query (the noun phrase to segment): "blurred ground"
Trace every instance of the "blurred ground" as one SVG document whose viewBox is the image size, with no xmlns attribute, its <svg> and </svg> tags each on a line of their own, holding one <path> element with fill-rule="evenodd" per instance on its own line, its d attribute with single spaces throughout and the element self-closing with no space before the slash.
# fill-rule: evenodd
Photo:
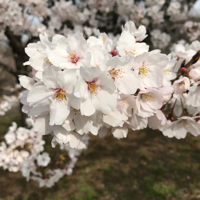
<svg viewBox="0 0 200 200">
<path fill-rule="evenodd" d="M 62 178 L 54 187 L 49 189 L 45 188 L 39 188 L 37 183 L 33 181 L 28 182 L 22 177 L 21 173 L 11 173 L 0 169 L 0 200 L 92 200 L 166 200 L 195 200 L 200 199 L 200 137 L 195 138 L 189 134 L 185 140 L 170 139 L 165 137 L 159 132 L 148 129 L 145 131 L 130 132 L 127 139 L 117 140 L 110 135 L 103 139 L 96 137 L 91 138 L 89 146 L 87 150 L 83 152 L 74 169 L 74 173 L 71 176 Z M 6 129 L 9 124 L 8 120 L 19 119 L 16 109 L 9 111 L 6 117 L 0 119 L 0 128 L 2 134 Z"/>
</svg>

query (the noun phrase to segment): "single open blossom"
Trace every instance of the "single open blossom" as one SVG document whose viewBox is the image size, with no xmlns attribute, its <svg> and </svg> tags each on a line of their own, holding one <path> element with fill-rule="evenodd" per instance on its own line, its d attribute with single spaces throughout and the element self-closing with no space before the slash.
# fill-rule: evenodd
<svg viewBox="0 0 200 200">
<path fill-rule="evenodd" d="M 186 77 L 181 77 L 173 83 L 173 87 L 175 92 L 175 94 L 179 95 L 186 91 L 187 91 L 187 90 L 190 86 L 190 82 L 188 78 Z"/>
<path fill-rule="evenodd" d="M 17 137 L 19 140 L 23 140 L 23 141 L 27 140 L 29 136 L 29 132 L 24 128 L 18 128 L 17 132 L 16 130 Z"/>
<path fill-rule="evenodd" d="M 111 52 L 114 47 L 113 45 L 114 45 L 112 40 L 108 37 L 106 33 L 102 33 L 100 34 L 99 34 L 98 38 L 97 38 L 93 36 L 89 37 L 87 41 L 87 43 L 91 46 L 98 45 L 104 48 L 107 52 Z"/>
<path fill-rule="evenodd" d="M 161 92 L 157 90 L 152 88 L 149 88 L 145 90 L 141 90 L 138 94 L 138 97 L 136 99 L 136 103 L 138 111 L 138 113 L 137 114 L 142 117 L 148 117 L 153 116 L 154 112 L 155 114 L 157 110 L 161 108 L 163 100 Z"/>
<path fill-rule="evenodd" d="M 54 50 L 49 50 L 48 53 L 48 57 L 51 63 L 56 66 L 62 69 L 69 69 L 80 68 L 80 66 L 87 65 L 90 63 L 90 54 L 88 51 L 87 53 L 88 45 L 86 41 L 83 37 L 81 33 L 76 33 L 76 34 L 69 36 L 67 37 L 69 38 L 62 38 L 58 41 L 56 46 Z"/>
<path fill-rule="evenodd" d="M 128 31 L 124 30 L 121 35 L 117 43 L 117 47 L 116 47 L 118 51 L 120 56 L 128 55 L 132 55 L 136 56 L 145 52 L 148 52 L 149 48 L 149 46 L 144 43 L 140 43 L 136 42 L 136 40 L 134 36 Z"/>
<path fill-rule="evenodd" d="M 44 153 L 40 155 L 38 155 L 37 160 L 37 164 L 40 166 L 46 167 L 49 163 L 51 159 L 50 158 L 48 153 Z"/>
<path fill-rule="evenodd" d="M 178 139 L 182 139 L 186 137 L 187 132 L 190 132 L 192 135 L 197 136 L 200 134 L 200 124 L 197 122 L 196 122 L 194 118 L 183 116 L 184 117 L 180 117 L 177 121 L 170 123 L 163 131 L 165 135 L 169 135 L 174 134 L 172 135 Z"/>
<path fill-rule="evenodd" d="M 136 27 L 133 21 L 128 21 L 124 26 L 123 28 L 122 26 L 122 30 L 124 30 L 130 32 L 135 38 L 137 42 L 144 40 L 147 36 L 146 34 L 146 30 L 145 26 L 141 25 L 140 25 L 138 29 Z"/>
<path fill-rule="evenodd" d="M 70 105 L 71 97 L 70 95 L 72 94 L 76 78 L 74 70 L 67 69 L 63 71 L 59 70 L 59 69 L 52 66 L 51 68 L 45 68 L 43 75 L 43 82 L 40 83 L 35 85 L 28 95 L 28 96 L 27 100 L 30 105 L 35 107 L 41 105 L 49 107 L 50 119 L 49 125 L 59 125 L 63 123 L 69 114 L 70 112 Z"/>
<path fill-rule="evenodd" d="M 56 35 L 52 38 L 52 42 L 49 41 L 48 36 L 47 34 L 42 35 L 41 33 L 40 37 L 40 41 L 34 44 L 32 43 L 28 45 L 25 49 L 26 54 L 30 57 L 29 61 L 23 64 L 27 65 L 31 65 L 36 71 L 36 77 L 40 79 L 42 78 L 42 73 L 45 67 L 47 66 L 51 66 L 52 64 L 49 60 L 48 55 L 48 51 L 53 50 L 57 44 L 58 41 L 64 38 L 64 36 L 60 35 Z"/>
<path fill-rule="evenodd" d="M 107 64 L 107 70 L 111 77 L 114 81 L 115 85 L 120 92 L 124 94 L 134 94 L 139 87 L 139 83 L 135 73 L 132 68 L 131 61 L 132 60 L 128 57 L 123 58 L 123 59 L 119 57 L 114 57 L 114 58 L 108 61 Z"/>
<path fill-rule="evenodd" d="M 200 68 L 194 68 L 189 71 L 189 76 L 195 81 L 199 81 L 200 79 Z"/>
<path fill-rule="evenodd" d="M 139 85 L 141 89 L 143 89 L 151 87 L 157 87 L 162 86 L 163 82 L 163 78 L 162 67 L 163 69 L 166 65 L 168 61 L 168 59 L 165 54 L 160 54 L 160 53 L 156 51 L 153 51 L 149 53 L 145 53 L 136 57 L 135 57 L 134 61 L 133 68 L 137 74 L 137 76 L 139 80 Z"/>
<path fill-rule="evenodd" d="M 90 116 L 90 115 L 94 114 L 96 110 L 101 112 L 105 114 L 111 112 L 112 108 L 115 108 L 117 104 L 117 96 L 115 92 L 115 86 L 113 81 L 111 77 L 108 77 L 106 73 L 102 71 L 101 71 L 97 68 L 81 67 L 80 70 L 80 77 L 74 91 L 74 95 L 79 98 L 81 98 L 80 109 L 82 115 Z"/>
<path fill-rule="evenodd" d="M 16 137 L 14 133 L 10 132 L 9 132 L 5 135 L 5 139 L 8 144 L 9 144 L 13 143 L 16 139 Z"/>
</svg>

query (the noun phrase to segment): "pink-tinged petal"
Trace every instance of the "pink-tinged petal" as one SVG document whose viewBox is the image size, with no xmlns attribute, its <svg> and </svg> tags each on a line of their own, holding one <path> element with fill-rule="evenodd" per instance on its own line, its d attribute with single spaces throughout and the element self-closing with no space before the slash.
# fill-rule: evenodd
<svg viewBox="0 0 200 200">
<path fill-rule="evenodd" d="M 96 135 L 99 133 L 99 128 L 102 126 L 99 124 L 95 124 L 93 123 L 90 129 L 91 134 Z"/>
<path fill-rule="evenodd" d="M 113 127 L 115 127 L 119 126 L 122 122 L 123 118 L 123 115 L 116 109 L 114 110 L 108 114 L 103 116 L 103 121 L 107 124 Z"/>
<path fill-rule="evenodd" d="M 43 72 L 42 71 L 38 71 L 35 73 L 35 77 L 39 79 L 40 80 L 44 79 L 43 78 Z"/>
<path fill-rule="evenodd" d="M 35 82 L 32 78 L 22 75 L 20 75 L 19 78 L 20 83 L 22 86 L 23 87 L 28 90 L 31 90 Z"/>
<path fill-rule="evenodd" d="M 147 102 L 143 101 L 140 103 L 142 109 L 147 112 L 153 113 L 154 111 Z M 140 113 L 139 112 L 139 114 L 140 114 Z"/>
<path fill-rule="evenodd" d="M 107 114 L 111 112 L 113 108 L 115 108 L 117 105 L 117 95 L 115 93 L 111 94 L 110 95 L 107 91 L 103 90 L 99 90 L 97 95 L 92 98 L 92 102 L 96 110 L 97 110 L 105 114 Z"/>
<path fill-rule="evenodd" d="M 79 98 L 78 98 L 72 94 L 69 96 L 69 100 L 68 100 L 71 107 L 75 108 L 77 110 L 81 109 L 80 108 L 81 99 Z"/>
<path fill-rule="evenodd" d="M 194 68 L 189 71 L 189 76 L 195 81 L 199 81 L 200 79 L 200 69 Z"/>
<path fill-rule="evenodd" d="M 64 124 L 62 126 L 68 131 L 73 131 L 75 128 L 75 126 L 72 120 L 65 120 Z"/>
<path fill-rule="evenodd" d="M 146 43 L 142 42 L 144 43 L 135 43 L 134 47 L 135 51 L 135 53 L 134 51 L 135 55 L 140 55 L 141 54 L 149 51 L 149 47 Z"/>
<path fill-rule="evenodd" d="M 75 85 L 77 81 L 76 70 L 72 69 L 64 69 L 66 70 L 62 71 L 64 73 L 62 73 L 64 77 L 64 82 L 60 83 L 58 82 L 63 89 L 65 89 L 68 94 L 71 94 L 73 92 L 74 88 Z M 60 73 L 60 71 L 58 75 L 62 74 Z M 59 79 L 58 80 L 59 82 Z"/>
<path fill-rule="evenodd" d="M 162 85 L 163 81 L 163 74 L 161 70 L 157 67 L 151 66 L 149 66 L 149 70 L 151 70 L 145 75 L 147 76 L 143 76 L 142 79 L 143 80 L 141 84 L 143 85 L 141 86 L 147 88 L 150 87 L 157 87 Z"/>
<path fill-rule="evenodd" d="M 80 70 L 80 74 L 81 76 L 84 80 L 90 82 L 88 81 L 92 81 L 96 78 L 100 76 L 103 72 L 98 69 L 99 68 L 91 67 L 93 68 L 87 67 L 81 67 Z"/>
<path fill-rule="evenodd" d="M 45 67 L 43 74 L 43 78 L 44 84 L 45 84 L 47 88 L 55 89 L 59 87 L 59 85 L 57 83 L 58 78 L 59 80 L 58 73 L 61 70 L 53 66 L 49 67 Z"/>
<path fill-rule="evenodd" d="M 122 127 L 118 128 L 112 128 L 112 133 L 114 137 L 118 139 L 125 138 L 127 137 L 128 132 L 128 128 L 124 127 L 120 128 Z"/>
<path fill-rule="evenodd" d="M 52 128 L 49 124 L 49 117 L 48 115 L 46 116 L 42 116 L 36 119 L 36 121 L 34 125 L 34 130 L 38 132 L 39 134 L 43 135 L 50 134 L 48 133 L 52 132 Z"/>
<path fill-rule="evenodd" d="M 29 92 L 30 91 L 26 90 L 20 93 L 20 102 L 23 104 L 28 104 L 27 99 L 27 95 L 28 97 Z"/>
<path fill-rule="evenodd" d="M 163 99 L 162 93 L 159 91 L 154 90 L 153 92 L 152 90 L 152 93 L 154 97 L 151 102 L 148 103 L 151 108 L 156 109 L 160 109 L 162 107 Z"/>
<path fill-rule="evenodd" d="M 67 53 L 66 49 L 62 48 L 55 48 L 57 49 L 48 52 L 48 58 L 50 62 L 54 65 L 59 67 L 60 68 L 64 67 L 60 65 L 62 64 L 60 63 L 65 63 L 65 65 L 66 63 L 65 68 L 67 68 L 67 64 L 69 63 L 68 53 Z"/>
<path fill-rule="evenodd" d="M 114 82 L 114 80 L 104 72 L 99 76 L 99 77 L 97 81 L 96 82 L 96 83 L 101 85 L 102 89 L 107 91 L 108 92 L 112 94 L 116 89 Z"/>
<path fill-rule="evenodd" d="M 123 74 L 121 78 L 117 78 L 115 81 L 115 84 L 119 91 L 125 94 L 134 94 L 137 90 L 139 87 L 139 83 L 137 78 L 134 73 L 135 72 L 129 71 L 127 71 L 127 72 Z"/>
<path fill-rule="evenodd" d="M 74 132 L 70 132 L 67 136 L 69 142 L 69 146 L 72 148 L 81 149 L 85 149 L 86 147 L 86 145 L 82 139 L 82 137 L 78 134 Z"/>
<path fill-rule="evenodd" d="M 168 122 L 164 125 L 163 129 L 162 133 L 163 131 L 163 135 L 168 137 L 171 138 L 175 136 L 175 134 L 172 129 L 171 126 L 171 122 L 170 121 L 166 121 Z"/>
<path fill-rule="evenodd" d="M 83 133 L 88 133 L 90 130 L 92 123 L 92 122 L 88 117 L 79 115 L 75 115 L 74 118 L 75 125 L 76 127 L 76 131 L 81 135 L 85 134 Z"/>
<path fill-rule="evenodd" d="M 52 95 L 53 95 L 54 92 L 52 91 L 47 90 L 45 86 L 44 85 L 40 85 L 38 86 L 33 88 L 29 93 L 27 98 L 27 102 L 31 104 L 29 105 L 32 106 L 42 103 L 42 101 L 43 101 L 48 98 Z"/>
<path fill-rule="evenodd" d="M 70 132 L 66 131 L 63 127 L 59 126 L 55 126 L 57 127 L 54 127 L 54 131 L 53 131 L 55 136 L 54 137 L 52 141 L 52 145 L 54 148 L 57 143 L 61 144 L 68 145 L 72 148 L 79 149 L 85 149 L 86 147 L 86 145 L 82 139 L 82 137 L 78 134 L 74 132 Z"/>
<path fill-rule="evenodd" d="M 63 99 L 64 100 L 60 100 L 54 99 L 51 104 L 50 107 L 50 121 L 49 123 L 51 126 L 55 124 L 55 125 L 59 125 L 63 124 L 69 114 L 70 110 L 70 107 L 67 100 Z"/>
<path fill-rule="evenodd" d="M 173 125 L 173 129 L 172 129 L 176 138 L 178 139 L 182 139 L 186 137 L 187 132 L 182 123 L 176 123 L 176 121 Z"/>
<path fill-rule="evenodd" d="M 43 101 L 41 105 L 37 106 L 31 108 L 29 115 L 32 116 L 38 115 L 37 116 L 49 113 L 49 108 L 50 102 L 47 98 L 47 100 Z"/>
<path fill-rule="evenodd" d="M 78 98 L 82 97 L 86 99 L 89 97 L 89 92 L 87 83 L 81 78 L 79 78 L 75 86 L 74 91 L 74 96 L 78 97 Z"/>
<path fill-rule="evenodd" d="M 95 109 L 90 99 L 89 98 L 87 99 L 83 100 L 85 99 L 83 99 L 80 105 L 80 107 L 81 115 L 90 116 L 94 114 L 95 113 Z"/>
<path fill-rule="evenodd" d="M 39 53 L 41 52 L 37 53 L 33 56 L 30 58 L 30 65 L 35 69 L 39 71 L 42 71 L 43 69 L 43 67 L 44 61 L 47 56 L 45 53 Z"/>
</svg>

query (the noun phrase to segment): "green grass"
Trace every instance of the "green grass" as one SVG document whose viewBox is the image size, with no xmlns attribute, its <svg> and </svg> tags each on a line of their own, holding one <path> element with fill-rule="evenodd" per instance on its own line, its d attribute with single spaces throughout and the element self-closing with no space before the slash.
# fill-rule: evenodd
<svg viewBox="0 0 200 200">
<path fill-rule="evenodd" d="M 129 132 L 128 138 L 120 140 L 115 139 L 110 135 L 103 139 L 93 136 L 90 141 L 89 147 L 80 157 L 74 169 L 74 173 L 70 176 L 62 178 L 53 188 L 39 188 L 36 182 L 32 181 L 28 182 L 21 176 L 21 173 L 11 173 L 0 169 L 0 200 L 92 200 L 185 200 L 193 200 L 200 199 L 200 137 L 194 137 L 189 134 L 185 140 L 170 139 L 163 136 L 162 133 L 147 129 L 146 131 Z M 4 122 L 0 121 L 1 127 Z M 8 118 L 5 123 L 9 123 Z M 49 145 L 49 150 L 52 150 Z"/>
</svg>

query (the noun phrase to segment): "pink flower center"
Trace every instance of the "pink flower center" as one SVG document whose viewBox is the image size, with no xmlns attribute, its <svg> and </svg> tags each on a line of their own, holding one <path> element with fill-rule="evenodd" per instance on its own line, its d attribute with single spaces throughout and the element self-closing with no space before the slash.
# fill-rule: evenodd
<svg viewBox="0 0 200 200">
<path fill-rule="evenodd" d="M 148 73 L 152 72 L 151 71 L 149 67 L 148 68 L 148 64 L 145 65 L 144 63 L 143 66 L 142 65 L 139 69 L 139 75 L 144 75 L 146 77 Z"/>
<path fill-rule="evenodd" d="M 143 99 L 147 102 L 152 102 L 154 99 L 154 95 L 151 93 L 144 93 L 146 94 L 142 94 L 142 99 Z"/>
<path fill-rule="evenodd" d="M 65 90 L 64 90 L 60 88 L 59 89 L 55 89 L 54 92 L 53 99 L 61 100 L 66 99 L 66 94 Z"/>
<path fill-rule="evenodd" d="M 100 92 L 101 88 L 97 83 L 96 85 L 95 81 L 91 81 L 93 82 L 87 82 L 88 86 L 88 89 L 94 93 L 94 95 L 97 95 L 98 93 L 99 90 Z"/>
<path fill-rule="evenodd" d="M 109 70 L 109 73 L 114 80 L 120 78 L 124 77 L 123 76 L 122 74 L 123 74 L 122 68 L 116 70 L 115 69 Z"/>
<path fill-rule="evenodd" d="M 75 53 L 77 52 L 72 52 L 74 53 L 69 53 L 69 57 L 71 62 L 74 64 L 75 64 L 79 61 L 80 57 Z"/>
</svg>

